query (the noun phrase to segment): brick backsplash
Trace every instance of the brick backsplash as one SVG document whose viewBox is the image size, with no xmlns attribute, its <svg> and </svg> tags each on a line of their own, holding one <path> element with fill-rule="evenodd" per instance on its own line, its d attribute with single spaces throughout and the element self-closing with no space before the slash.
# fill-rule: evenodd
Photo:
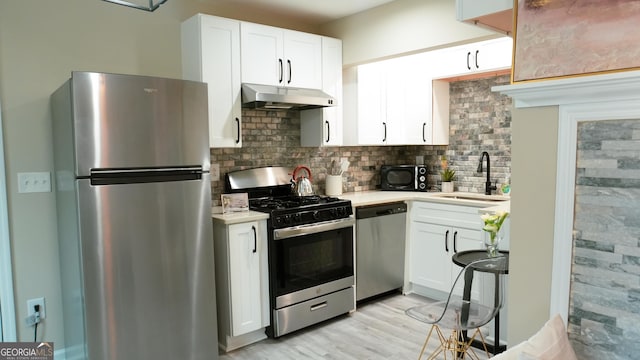
<svg viewBox="0 0 640 360">
<path fill-rule="evenodd" d="M 440 184 L 440 157 L 446 154 L 451 167 L 458 172 L 457 191 L 483 192 L 484 177 L 475 173 L 481 151 L 488 151 L 491 156 L 492 179 L 503 183 L 510 173 L 510 98 L 490 92 L 490 87 L 510 82 L 507 75 L 485 79 L 451 82 L 450 146 L 384 146 L 300 147 L 300 120 L 298 111 L 280 111 L 243 109 L 243 148 L 211 148 L 211 162 L 220 166 L 221 181 L 212 181 L 212 205 L 220 205 L 220 195 L 224 190 L 223 177 L 226 172 L 262 166 L 284 166 L 292 170 L 298 165 L 306 165 L 311 169 L 314 188 L 317 194 L 324 194 L 324 181 L 332 160 L 339 162 L 345 158 L 352 163 L 344 175 L 344 192 L 372 190 L 380 187 L 379 169 L 382 164 L 414 164 L 418 155 L 423 157 L 430 171 L 429 182 L 432 187 Z"/>
<path fill-rule="evenodd" d="M 510 178 L 511 168 L 511 98 L 491 91 L 491 86 L 509 84 L 510 80 L 508 75 L 494 77 L 450 83 L 450 138 L 446 153 L 451 167 L 457 171 L 456 191 L 483 192 L 486 179 L 486 166 L 483 167 L 485 171 L 481 175 L 476 172 L 482 152 L 486 151 L 490 154 L 491 168 L 491 181 L 498 183 L 498 188 Z"/>
</svg>

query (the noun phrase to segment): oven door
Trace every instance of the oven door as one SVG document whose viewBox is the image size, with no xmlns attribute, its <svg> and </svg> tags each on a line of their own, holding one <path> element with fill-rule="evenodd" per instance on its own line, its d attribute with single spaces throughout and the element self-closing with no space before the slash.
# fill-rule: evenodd
<svg viewBox="0 0 640 360">
<path fill-rule="evenodd" d="M 273 230 L 273 241 L 271 241 L 270 266 L 272 296 L 275 301 L 275 308 L 278 309 L 320 296 L 344 289 L 354 285 L 354 217 L 294 227 Z"/>
</svg>

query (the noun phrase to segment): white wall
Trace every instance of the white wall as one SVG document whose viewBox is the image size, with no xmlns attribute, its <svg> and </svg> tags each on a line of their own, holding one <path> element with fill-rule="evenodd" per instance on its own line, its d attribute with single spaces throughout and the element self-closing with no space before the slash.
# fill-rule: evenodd
<svg viewBox="0 0 640 360">
<path fill-rule="evenodd" d="M 343 39 L 343 63 L 346 67 L 379 59 L 393 57 L 399 54 L 417 52 L 447 46 L 503 36 L 494 32 L 482 28 L 455 21 L 455 0 L 397 0 L 362 13 L 322 25 L 321 30 L 327 35 Z"/>
</svg>

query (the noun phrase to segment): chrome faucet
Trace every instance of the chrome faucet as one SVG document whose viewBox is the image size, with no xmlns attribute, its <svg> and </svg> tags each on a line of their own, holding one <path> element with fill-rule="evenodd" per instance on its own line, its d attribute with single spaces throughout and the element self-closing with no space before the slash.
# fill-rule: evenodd
<svg viewBox="0 0 640 360">
<path fill-rule="evenodd" d="M 479 164 L 479 165 L 477 169 L 478 174 L 483 172 L 483 160 L 486 154 L 487 168 L 487 178 L 485 184 L 485 194 L 487 195 L 491 195 L 492 190 L 497 190 L 497 189 L 496 185 L 491 186 L 490 173 L 490 157 L 488 153 L 488 152 L 484 151 L 481 156 Z"/>
</svg>

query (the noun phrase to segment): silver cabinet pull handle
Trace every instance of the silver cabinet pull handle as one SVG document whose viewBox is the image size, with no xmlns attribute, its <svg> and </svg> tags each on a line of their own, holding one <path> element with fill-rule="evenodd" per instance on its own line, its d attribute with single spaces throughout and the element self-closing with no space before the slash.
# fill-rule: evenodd
<svg viewBox="0 0 640 360">
<path fill-rule="evenodd" d="M 319 304 L 313 305 L 310 308 L 311 311 L 314 311 L 327 307 L 328 305 L 326 301 L 323 302 Z"/>
</svg>

